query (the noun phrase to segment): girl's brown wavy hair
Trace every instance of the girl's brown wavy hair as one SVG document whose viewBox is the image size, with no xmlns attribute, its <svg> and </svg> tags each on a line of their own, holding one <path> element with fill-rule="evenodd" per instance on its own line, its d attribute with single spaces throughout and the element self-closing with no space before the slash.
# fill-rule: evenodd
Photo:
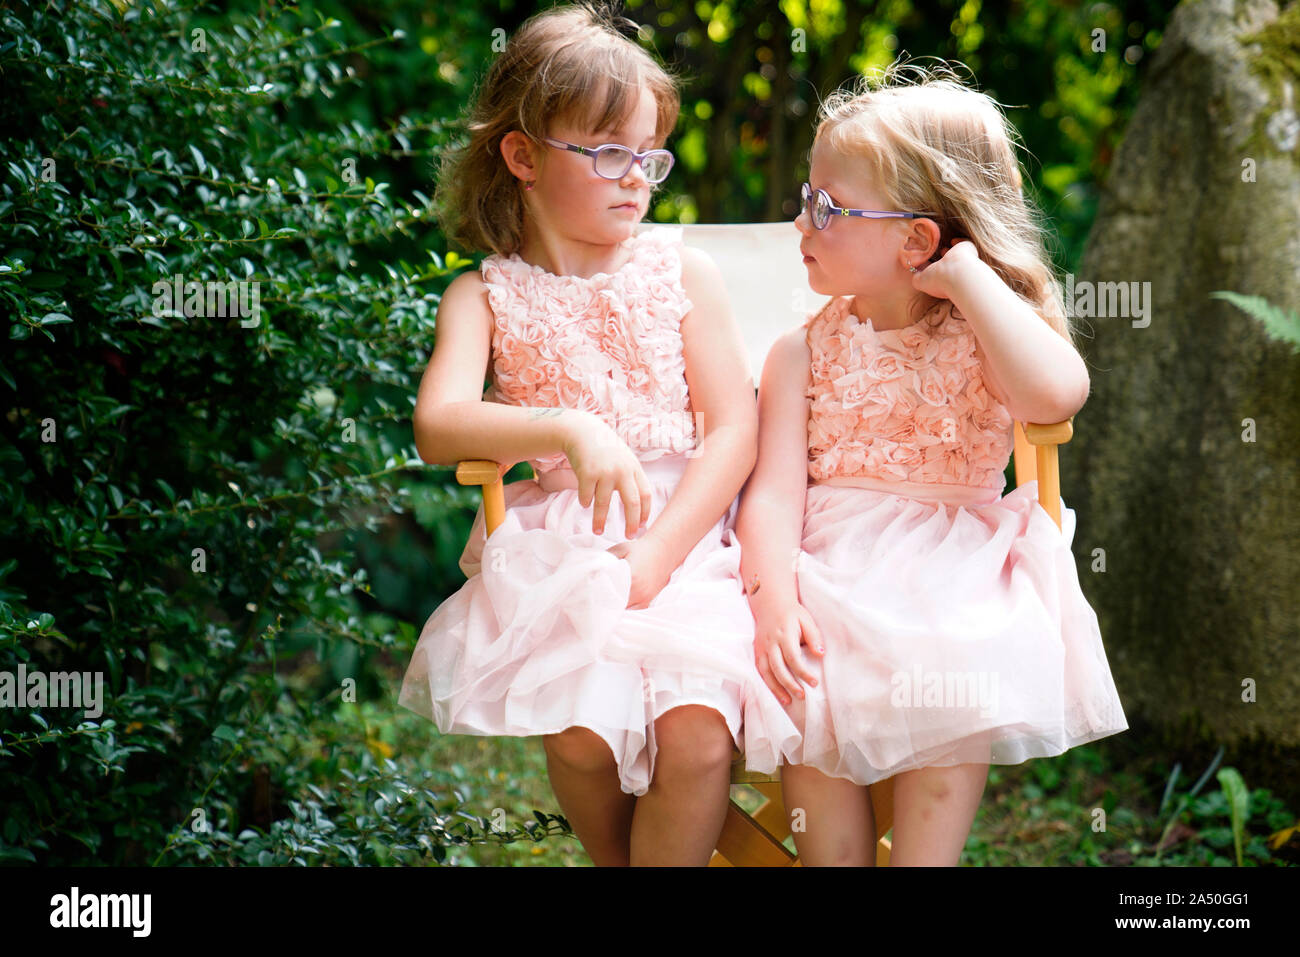
<svg viewBox="0 0 1300 957">
<path fill-rule="evenodd" d="M 434 198 L 446 234 L 466 248 L 508 255 L 519 250 L 522 241 L 525 211 L 523 187 L 506 165 L 499 148 L 503 137 L 512 130 L 520 130 L 540 148 L 553 122 L 569 122 L 592 131 L 616 127 L 636 110 L 643 89 L 650 89 L 657 105 L 656 146 L 662 147 L 676 123 L 681 103 L 675 81 L 653 57 L 619 30 L 636 25 L 615 15 L 610 7 L 592 3 L 553 8 L 533 16 L 519 28 L 487 72 L 468 117 L 468 141 L 444 157 Z"/>
</svg>

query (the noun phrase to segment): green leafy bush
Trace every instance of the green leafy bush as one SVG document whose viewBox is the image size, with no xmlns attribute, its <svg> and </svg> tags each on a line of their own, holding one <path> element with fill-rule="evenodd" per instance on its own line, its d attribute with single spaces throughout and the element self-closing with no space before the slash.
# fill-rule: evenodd
<svg viewBox="0 0 1300 957">
<path fill-rule="evenodd" d="M 80 672 L 103 675 L 102 715 L 63 706 L 0 707 L 0 859 L 56 865 L 190 861 L 340 863 L 439 858 L 441 845 L 507 837 L 452 827 L 455 811 L 416 769 L 374 759 L 362 742 L 327 771 L 347 787 L 332 798 L 319 789 L 323 769 L 287 760 L 275 743 L 340 717 L 386 680 L 375 661 L 406 658 L 415 635 L 409 622 L 376 612 L 357 552 L 385 517 L 408 510 L 415 486 L 430 522 L 450 521 L 465 511 L 455 492 L 432 494 L 412 482 L 411 384 L 428 357 L 438 296 L 452 269 L 425 245 L 440 246 L 425 191 L 396 199 L 384 175 L 415 158 L 422 167 L 446 137 L 437 114 L 374 126 L 344 117 L 366 98 L 367 57 L 403 39 L 397 32 L 370 39 L 356 24 L 289 8 L 260 15 L 122 0 L 115 5 L 53 2 L 4 10 L 0 66 L 12 91 L 0 107 L 7 145 L 0 195 L 0 294 L 10 345 L 0 362 L 4 518 L 0 536 L 0 674 Z M 450 116 L 465 92 L 443 81 L 439 106 Z M 403 80 L 398 75 L 375 87 L 391 93 Z M 167 302 L 176 276 L 184 295 Z M 549 818 L 532 828 L 565 828 Z"/>
</svg>

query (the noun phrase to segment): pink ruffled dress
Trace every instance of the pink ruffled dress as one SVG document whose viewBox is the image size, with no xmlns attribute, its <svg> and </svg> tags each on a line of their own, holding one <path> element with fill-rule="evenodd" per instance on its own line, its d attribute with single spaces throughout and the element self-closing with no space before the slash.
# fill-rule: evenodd
<svg viewBox="0 0 1300 957">
<path fill-rule="evenodd" d="M 611 747 L 624 792 L 643 795 L 653 779 L 656 750 L 653 721 L 674 707 L 699 703 L 722 714 L 737 746 L 774 766 L 780 745 L 795 738 L 793 724 L 758 674 L 752 657 L 753 619 L 738 583 L 740 550 L 732 531 L 737 501 L 696 544 L 647 609 L 627 609 L 631 568 L 607 549 L 626 538 L 621 497 L 612 497 L 603 535 L 592 533 L 592 508 L 580 505 L 574 474 L 562 452 L 530 461 L 538 478 L 505 486 L 506 520 L 485 540 L 481 506 L 459 563 L 469 580 L 436 609 L 423 628 L 399 692 L 399 704 L 434 721 L 442 733 L 525 736 L 556 733 L 577 725 L 593 730 Z M 681 284 L 680 229 L 659 228 L 629 238 L 631 257 L 619 271 L 586 278 L 554 275 L 517 257 L 488 256 L 480 266 L 494 317 L 492 401 L 523 406 L 581 408 L 602 417 L 639 457 L 653 492 L 648 528 L 657 520 L 682 477 L 697 443 L 679 324 L 692 307 Z"/>
<path fill-rule="evenodd" d="M 1001 495 L 1014 442 L 1012 416 L 986 385 L 973 331 L 947 302 L 904 329 L 880 330 L 853 315 L 850 298 L 835 298 L 805 325 L 811 360 L 807 493 L 797 592 L 824 637 L 825 659 L 807 658 L 819 682 L 787 708 L 801 734 L 784 758 L 865 785 L 911 769 L 967 763 L 1013 764 L 1050 755 L 1128 728 L 1111 675 L 1095 614 L 1081 591 L 1071 546 L 1076 517 L 1062 502 L 1062 530 L 1038 504 L 1036 481 Z"/>
</svg>

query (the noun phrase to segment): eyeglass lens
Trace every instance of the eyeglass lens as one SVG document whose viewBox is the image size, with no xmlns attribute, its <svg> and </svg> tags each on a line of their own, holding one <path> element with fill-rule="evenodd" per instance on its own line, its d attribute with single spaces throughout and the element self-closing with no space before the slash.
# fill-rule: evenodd
<svg viewBox="0 0 1300 957">
<path fill-rule="evenodd" d="M 596 173 L 607 178 L 622 178 L 632 166 L 633 152 L 624 147 L 612 146 L 601 151 L 596 158 Z M 671 161 L 665 153 L 654 153 L 644 158 L 642 165 L 643 172 L 649 182 L 658 182 L 666 177 L 671 167 Z"/>
<path fill-rule="evenodd" d="M 830 213 L 829 202 L 825 194 L 818 190 L 815 194 L 807 184 L 803 184 L 801 188 L 801 212 L 806 211 L 809 205 L 810 194 L 812 199 L 812 208 L 811 217 L 814 227 L 820 229 L 825 228 L 829 220 Z"/>
</svg>

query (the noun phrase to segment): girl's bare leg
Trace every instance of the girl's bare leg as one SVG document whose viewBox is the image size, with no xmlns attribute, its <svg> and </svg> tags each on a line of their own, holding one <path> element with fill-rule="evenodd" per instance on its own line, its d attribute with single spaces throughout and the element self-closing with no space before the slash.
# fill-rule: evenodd
<svg viewBox="0 0 1300 957">
<path fill-rule="evenodd" d="M 588 728 L 575 726 L 557 734 L 543 736 L 550 781 L 562 811 L 588 854 L 597 866 L 625 866 L 629 865 L 631 828 L 635 797 L 622 791 L 613 754 L 605 740 Z"/>
<path fill-rule="evenodd" d="M 789 815 L 796 850 L 804 866 L 874 866 L 876 838 L 873 811 L 867 788 L 845 779 L 828 776 L 812 767 L 785 765 L 781 769 L 782 793 L 786 810 Z"/>
<path fill-rule="evenodd" d="M 989 764 L 963 764 L 949 767 L 931 767 L 900 773 L 894 777 L 894 819 L 890 866 L 956 866 L 970 831 L 985 786 Z"/>
<path fill-rule="evenodd" d="M 656 750 L 654 775 L 648 792 L 637 799 L 632 825 L 631 860 L 635 866 L 679 865 L 706 866 L 715 847 L 725 819 L 729 796 L 733 739 L 720 712 L 703 705 L 683 705 L 665 712 L 655 723 Z"/>
</svg>

